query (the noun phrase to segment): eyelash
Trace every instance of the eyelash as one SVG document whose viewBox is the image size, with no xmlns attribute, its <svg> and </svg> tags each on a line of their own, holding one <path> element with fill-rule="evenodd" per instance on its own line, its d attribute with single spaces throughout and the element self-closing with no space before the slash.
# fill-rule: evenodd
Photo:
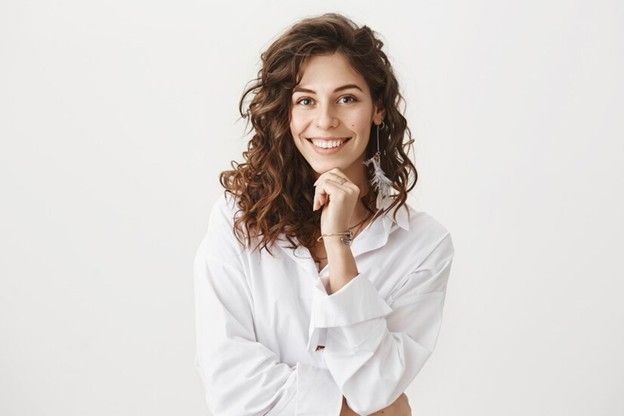
<svg viewBox="0 0 624 416">
<path fill-rule="evenodd" d="M 341 97 L 340 98 L 340 99 L 345 98 L 350 98 L 352 99 L 351 103 L 359 101 L 358 100 L 357 98 L 351 95 L 346 95 Z M 308 97 L 300 97 L 296 102 L 296 104 L 298 104 L 303 100 L 312 100 L 312 98 Z"/>
</svg>

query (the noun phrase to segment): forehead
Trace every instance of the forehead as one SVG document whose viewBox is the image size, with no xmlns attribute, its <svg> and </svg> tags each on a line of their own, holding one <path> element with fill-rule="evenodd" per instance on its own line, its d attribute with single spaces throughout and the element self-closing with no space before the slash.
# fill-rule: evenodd
<svg viewBox="0 0 624 416">
<path fill-rule="evenodd" d="M 308 88 L 321 93 L 325 92 L 330 93 L 337 87 L 347 84 L 354 84 L 360 87 L 364 93 L 368 91 L 365 80 L 362 75 L 353 68 L 345 56 L 339 53 L 335 53 L 331 55 L 315 55 L 308 58 L 302 65 L 300 69 L 301 78 L 298 85 L 303 88 Z"/>
</svg>

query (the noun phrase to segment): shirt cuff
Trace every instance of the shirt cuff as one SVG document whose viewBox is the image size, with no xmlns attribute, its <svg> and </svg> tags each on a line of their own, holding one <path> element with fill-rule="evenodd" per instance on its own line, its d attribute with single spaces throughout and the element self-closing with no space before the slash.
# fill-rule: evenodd
<svg viewBox="0 0 624 416">
<path fill-rule="evenodd" d="M 342 407 L 342 394 L 328 369 L 297 362 L 297 371 L 298 375 L 297 380 L 296 410 L 295 415 L 300 416 L 339 415 Z"/>
<path fill-rule="evenodd" d="M 330 277 L 324 275 L 317 280 L 313 292 L 308 348 L 309 352 L 315 352 L 318 345 L 323 345 L 327 337 L 327 328 L 333 328 L 340 329 L 339 333 L 347 347 L 354 347 L 358 346 L 371 337 L 376 337 L 386 326 L 385 320 L 375 319 L 384 317 L 392 312 L 392 308 L 387 304 L 365 274 L 360 273 L 337 291 L 329 295 L 325 288 Z"/>
</svg>

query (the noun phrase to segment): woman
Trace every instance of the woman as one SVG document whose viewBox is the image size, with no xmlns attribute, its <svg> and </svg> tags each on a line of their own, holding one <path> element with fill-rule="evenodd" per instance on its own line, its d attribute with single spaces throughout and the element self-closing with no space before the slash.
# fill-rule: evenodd
<svg viewBox="0 0 624 416">
<path fill-rule="evenodd" d="M 417 180 L 416 169 L 404 151 L 407 122 L 397 109 L 401 96 L 382 43 L 367 26 L 359 27 L 343 16 L 332 13 L 302 20 L 283 33 L 262 55 L 262 66 L 255 84 L 244 92 L 240 105 L 242 115 L 250 118 L 255 131 L 241 164 L 233 162 L 233 169 L 221 173 L 220 180 L 226 191 L 212 207 L 208 229 L 196 253 L 195 264 L 197 347 L 196 364 L 204 384 L 209 408 L 216 415 L 410 415 L 410 409 L 404 392 L 429 357 L 436 343 L 454 250 L 449 232 L 429 214 L 412 209 L 405 199 Z M 254 91 L 254 97 L 246 111 L 242 112 L 244 97 Z"/>
</svg>

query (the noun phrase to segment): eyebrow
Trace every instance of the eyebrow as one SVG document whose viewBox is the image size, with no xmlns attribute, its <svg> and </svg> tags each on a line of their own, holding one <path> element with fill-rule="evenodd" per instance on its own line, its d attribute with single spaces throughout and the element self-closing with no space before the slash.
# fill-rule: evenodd
<svg viewBox="0 0 624 416">
<path fill-rule="evenodd" d="M 346 84 L 335 89 L 333 93 L 348 89 L 354 88 L 359 90 L 363 93 L 362 89 L 358 86 L 354 84 Z M 313 90 L 296 86 L 293 90 L 293 94 L 296 92 L 303 92 L 315 94 L 316 92 Z"/>
</svg>

